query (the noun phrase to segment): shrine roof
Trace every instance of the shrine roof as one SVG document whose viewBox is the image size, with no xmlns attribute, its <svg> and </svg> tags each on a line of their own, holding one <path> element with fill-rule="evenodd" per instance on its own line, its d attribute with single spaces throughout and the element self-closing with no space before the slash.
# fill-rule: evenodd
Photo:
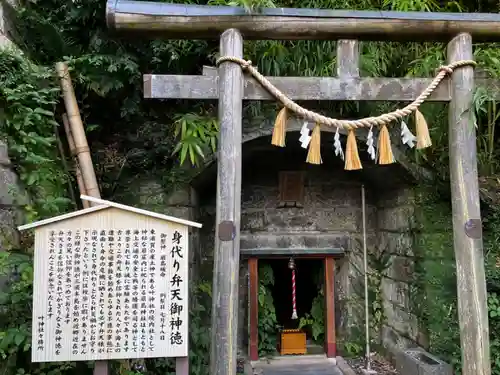
<svg viewBox="0 0 500 375">
<path fill-rule="evenodd" d="M 155 218 L 161 220 L 168 221 L 192 227 L 201 228 L 203 224 L 162 214 L 117 203 L 97 198 L 84 195 L 81 195 L 81 199 L 93 202 L 99 204 L 99 205 L 68 213 L 32 223 L 23 225 L 18 227 L 20 231 L 39 227 L 50 224 L 84 215 L 94 212 L 111 208 L 115 208 L 145 216 Z"/>
</svg>

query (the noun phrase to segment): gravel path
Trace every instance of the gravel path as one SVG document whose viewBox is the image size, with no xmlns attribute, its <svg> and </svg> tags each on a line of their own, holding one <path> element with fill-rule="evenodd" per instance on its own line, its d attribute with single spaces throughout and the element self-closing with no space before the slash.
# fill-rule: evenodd
<svg viewBox="0 0 500 375">
<path fill-rule="evenodd" d="M 392 365 L 388 361 L 378 354 L 372 355 L 371 368 L 377 372 L 377 375 L 400 375 Z M 358 357 L 356 358 L 345 358 L 345 360 L 353 369 L 357 374 L 362 375 L 361 370 L 365 365 L 364 357 Z"/>
</svg>

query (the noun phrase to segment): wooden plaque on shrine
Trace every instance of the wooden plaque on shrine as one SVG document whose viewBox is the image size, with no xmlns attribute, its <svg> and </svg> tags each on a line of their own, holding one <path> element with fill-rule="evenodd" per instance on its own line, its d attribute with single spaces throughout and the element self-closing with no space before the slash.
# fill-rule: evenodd
<svg viewBox="0 0 500 375">
<path fill-rule="evenodd" d="M 200 224 L 107 201 L 90 198 L 100 205 L 23 226 L 19 230 L 35 228 L 32 349 L 32 362 L 50 362 L 162 357 L 188 357 L 188 260 L 189 256 L 188 239 L 188 226 L 201 228 Z"/>
</svg>

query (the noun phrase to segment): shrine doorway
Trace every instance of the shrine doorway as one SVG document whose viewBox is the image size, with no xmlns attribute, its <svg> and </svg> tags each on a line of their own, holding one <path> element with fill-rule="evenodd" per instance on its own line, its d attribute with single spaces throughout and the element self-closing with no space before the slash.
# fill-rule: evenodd
<svg viewBox="0 0 500 375">
<path fill-rule="evenodd" d="M 299 254 L 293 256 L 296 267 L 296 301 L 301 295 L 302 301 L 296 303 L 297 311 L 297 319 L 291 319 L 292 313 L 292 291 L 291 270 L 288 266 L 291 257 L 283 254 L 263 257 L 253 256 L 248 258 L 250 288 L 249 289 L 249 354 L 250 360 L 255 361 L 259 359 L 259 336 L 263 340 L 262 332 L 259 332 L 259 291 L 262 286 L 259 276 L 266 278 L 266 271 L 272 270 L 275 282 L 268 289 L 274 302 L 277 323 L 276 340 L 279 351 L 280 335 L 279 328 L 288 329 L 297 329 L 301 323 L 308 323 L 301 329 L 306 335 L 306 354 L 319 354 L 323 353 L 330 358 L 336 357 L 335 308 L 334 282 L 335 260 L 334 255 L 312 254 L 303 255 Z M 311 310 L 313 303 L 319 303 L 321 299 L 324 314 L 322 322 L 316 321 L 322 325 L 322 333 L 313 332 Z M 315 288 L 309 293 L 305 292 L 309 288 Z M 318 338 L 322 341 L 318 344 Z M 304 278 L 298 282 L 300 277 Z"/>
</svg>

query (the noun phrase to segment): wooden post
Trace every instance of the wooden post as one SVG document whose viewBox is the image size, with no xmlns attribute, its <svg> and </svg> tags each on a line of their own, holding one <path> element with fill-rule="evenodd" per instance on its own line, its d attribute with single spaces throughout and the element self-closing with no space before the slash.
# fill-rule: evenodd
<svg viewBox="0 0 500 375">
<path fill-rule="evenodd" d="M 324 266 L 325 278 L 324 282 L 325 304 L 325 353 L 328 358 L 335 358 L 337 350 L 336 345 L 335 315 L 334 285 L 335 283 L 334 277 L 335 273 L 335 259 L 331 256 L 327 256 L 324 261 Z"/>
<path fill-rule="evenodd" d="M 176 375 L 189 375 L 189 356 L 187 357 L 180 357 L 176 358 Z"/>
<path fill-rule="evenodd" d="M 335 282 L 335 260 L 332 256 L 332 259 L 326 258 L 324 263 L 325 271 L 325 308 L 326 312 L 325 321 L 325 350 L 327 357 L 336 357 L 336 351 L 337 347 L 336 338 L 335 315 L 335 296 L 334 292 Z M 347 81 L 355 79 L 360 77 L 360 61 L 359 42 L 356 40 L 337 40 L 337 59 L 336 63 L 337 69 L 337 77 L 343 80 Z M 336 276 L 340 278 L 344 278 L 343 284 L 346 286 L 345 295 L 352 293 L 352 286 L 349 277 L 349 269 L 353 267 L 346 258 L 348 270 L 342 274 Z M 352 316 L 352 308 L 349 303 L 345 303 L 348 318 Z"/>
<path fill-rule="evenodd" d="M 251 361 L 256 361 L 259 359 L 258 350 L 258 298 L 259 288 L 258 265 L 258 257 L 253 257 L 248 260 L 249 274 L 249 327 L 250 325 L 249 334 L 249 356 Z"/>
<path fill-rule="evenodd" d="M 451 84 L 451 100 L 449 110 L 449 136 L 450 172 L 453 218 L 454 245 L 456 262 L 459 326 L 460 324 L 463 375 L 491 375 L 489 347 L 489 337 L 486 290 L 478 182 L 475 127 L 472 120 L 474 80 L 474 69 L 468 66 L 456 70 L 452 75 Z M 448 44 L 448 62 L 473 59 L 472 39 L 469 34 L 461 33 Z"/>
<path fill-rule="evenodd" d="M 242 119 L 243 75 L 240 66 L 230 62 L 224 62 L 219 67 L 219 117 L 220 125 L 218 155 L 218 166 L 216 212 L 216 231 L 213 284 L 211 375 L 236 375 L 236 370 L 238 314 L 240 231 L 241 179 Z M 220 56 L 228 55 L 243 58 L 243 38 L 237 29 L 229 29 L 222 34 L 220 40 Z"/>
<path fill-rule="evenodd" d="M 359 50 L 359 44 L 357 40 L 337 40 L 337 76 L 340 78 L 357 78 L 360 76 L 359 71 L 359 61 L 360 57 Z"/>
</svg>

